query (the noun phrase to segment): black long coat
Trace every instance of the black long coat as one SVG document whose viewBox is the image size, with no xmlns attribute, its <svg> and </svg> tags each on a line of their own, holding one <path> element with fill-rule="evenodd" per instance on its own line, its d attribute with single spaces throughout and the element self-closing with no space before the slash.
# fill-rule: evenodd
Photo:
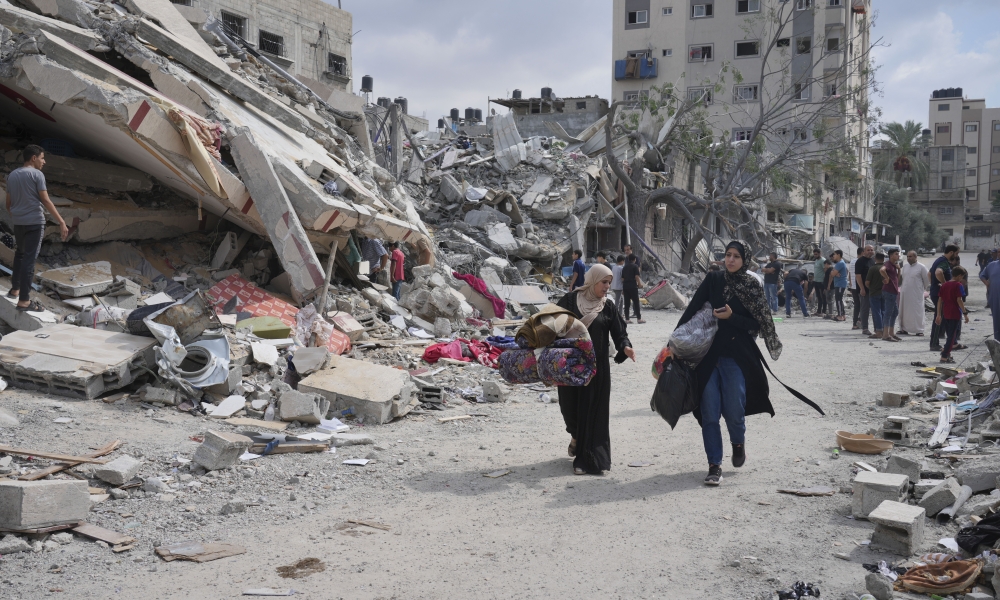
<svg viewBox="0 0 1000 600">
<path fill-rule="evenodd" d="M 735 295 L 728 303 L 733 313 L 730 318 L 718 320 L 718 331 L 708 353 L 695 370 L 697 387 L 696 399 L 700 405 L 700 398 L 720 356 L 728 356 L 736 361 L 744 376 L 746 387 L 745 415 L 766 413 L 774 417 L 774 410 L 769 398 L 769 385 L 763 365 L 764 358 L 750 331 L 761 329 L 756 319 Z M 691 300 L 677 326 L 687 323 L 708 301 L 714 309 L 725 307 L 727 303 L 724 299 L 725 276 L 722 271 L 709 272 Z M 694 416 L 701 422 L 700 409 L 695 409 Z M 759 291 L 763 299 L 763 287 Z"/>
</svg>

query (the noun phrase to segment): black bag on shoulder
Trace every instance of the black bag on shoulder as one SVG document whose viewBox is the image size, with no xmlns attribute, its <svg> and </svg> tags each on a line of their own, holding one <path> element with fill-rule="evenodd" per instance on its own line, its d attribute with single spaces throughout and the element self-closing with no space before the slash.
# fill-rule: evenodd
<svg viewBox="0 0 1000 600">
<path fill-rule="evenodd" d="M 650 403 L 651 410 L 656 412 L 674 429 L 681 416 L 694 411 L 697 406 L 697 402 L 695 398 L 695 384 L 696 376 L 694 370 L 683 361 L 673 359 L 664 369 L 657 381 Z"/>
</svg>

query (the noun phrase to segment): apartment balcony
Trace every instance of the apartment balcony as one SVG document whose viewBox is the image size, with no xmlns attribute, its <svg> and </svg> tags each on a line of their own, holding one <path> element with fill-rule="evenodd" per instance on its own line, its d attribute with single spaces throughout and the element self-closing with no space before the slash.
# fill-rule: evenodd
<svg viewBox="0 0 1000 600">
<path fill-rule="evenodd" d="M 658 75 L 658 59 L 651 57 L 633 57 L 615 61 L 615 80 L 640 79 L 655 79 Z"/>
</svg>

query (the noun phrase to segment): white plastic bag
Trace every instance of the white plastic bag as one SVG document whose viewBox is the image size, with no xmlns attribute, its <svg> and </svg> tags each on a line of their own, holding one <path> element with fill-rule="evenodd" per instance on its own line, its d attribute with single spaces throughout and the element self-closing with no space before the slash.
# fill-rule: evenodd
<svg viewBox="0 0 1000 600">
<path fill-rule="evenodd" d="M 718 328 L 718 322 L 713 313 L 713 309 L 710 303 L 706 302 L 702 308 L 686 323 L 676 328 L 670 337 L 668 344 L 674 358 L 681 359 L 694 364 L 699 363 L 709 351 Z"/>
</svg>

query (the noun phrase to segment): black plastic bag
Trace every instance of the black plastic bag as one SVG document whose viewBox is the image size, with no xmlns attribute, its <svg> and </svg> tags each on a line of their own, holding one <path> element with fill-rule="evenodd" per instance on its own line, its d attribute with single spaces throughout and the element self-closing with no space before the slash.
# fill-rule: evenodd
<svg viewBox="0 0 1000 600">
<path fill-rule="evenodd" d="M 659 414 L 673 429 L 682 415 L 692 412 L 698 406 L 695 397 L 696 391 L 694 370 L 681 360 L 672 360 L 664 369 L 657 382 L 650 404 L 651 409 Z"/>
<path fill-rule="evenodd" d="M 995 513 L 984 518 L 973 526 L 960 529 L 955 538 L 958 545 L 964 550 L 970 553 L 974 553 L 980 544 L 986 544 L 991 546 L 1000 540 L 1000 513 Z"/>
</svg>

